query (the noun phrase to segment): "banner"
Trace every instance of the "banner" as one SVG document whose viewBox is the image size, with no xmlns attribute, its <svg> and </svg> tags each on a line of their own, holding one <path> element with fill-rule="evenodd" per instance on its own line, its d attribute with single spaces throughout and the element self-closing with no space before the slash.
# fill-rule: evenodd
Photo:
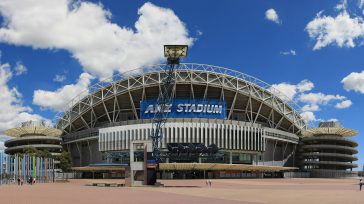
<svg viewBox="0 0 364 204">
<path fill-rule="evenodd" d="M 222 119 L 226 119 L 226 104 L 224 101 L 214 100 L 203 100 L 181 99 L 174 99 L 172 104 L 167 105 L 165 111 L 167 118 L 199 118 Z M 157 100 L 145 100 L 140 102 L 140 115 L 141 119 L 150 119 L 154 118 L 155 114 L 161 108 L 157 104 Z"/>
</svg>

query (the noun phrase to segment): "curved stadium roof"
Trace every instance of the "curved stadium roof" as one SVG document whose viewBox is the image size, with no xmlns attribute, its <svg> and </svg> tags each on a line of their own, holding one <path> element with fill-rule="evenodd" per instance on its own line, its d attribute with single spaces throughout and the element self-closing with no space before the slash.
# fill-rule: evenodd
<svg viewBox="0 0 364 204">
<path fill-rule="evenodd" d="M 306 129 L 307 125 L 299 114 L 300 107 L 293 101 L 267 83 L 249 75 L 227 68 L 210 65 L 188 63 L 184 63 L 176 66 L 175 84 L 176 82 L 175 95 L 176 98 L 204 98 L 208 99 L 212 97 L 216 99 L 222 98 L 226 101 L 228 110 L 228 119 L 232 119 L 235 112 L 240 113 L 244 112 L 247 117 L 243 120 L 254 122 L 261 123 L 267 126 L 295 133 L 300 133 L 302 129 Z M 152 65 L 115 75 L 108 79 L 95 84 L 89 87 L 89 92 L 84 92 L 70 102 L 67 110 L 56 115 L 56 126 L 68 133 L 95 127 L 100 127 L 104 124 L 118 122 L 119 114 L 124 111 L 132 111 L 134 119 L 139 120 L 138 109 L 140 101 L 146 99 L 157 98 L 160 84 L 165 75 L 163 72 L 166 65 Z"/>
</svg>

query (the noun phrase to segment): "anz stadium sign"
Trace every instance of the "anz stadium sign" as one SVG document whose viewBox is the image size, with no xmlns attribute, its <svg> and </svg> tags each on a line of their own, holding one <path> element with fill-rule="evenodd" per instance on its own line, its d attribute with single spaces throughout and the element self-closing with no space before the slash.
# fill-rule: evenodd
<svg viewBox="0 0 364 204">
<path fill-rule="evenodd" d="M 214 100 L 201 100 L 179 99 L 174 99 L 173 102 L 166 107 L 165 112 L 168 118 L 201 118 L 222 119 L 226 119 L 226 104 L 224 101 Z M 141 119 L 150 119 L 154 118 L 154 116 L 159 107 L 156 100 L 145 100 L 141 101 L 140 108 L 140 115 Z"/>
</svg>

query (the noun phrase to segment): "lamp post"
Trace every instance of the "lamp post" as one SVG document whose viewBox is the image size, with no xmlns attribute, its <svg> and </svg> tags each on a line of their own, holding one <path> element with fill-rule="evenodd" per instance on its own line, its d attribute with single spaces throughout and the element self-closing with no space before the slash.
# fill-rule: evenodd
<svg viewBox="0 0 364 204">
<path fill-rule="evenodd" d="M 167 59 L 167 63 L 170 65 L 180 64 L 179 63 L 180 58 L 183 58 L 187 56 L 188 46 L 186 45 L 165 45 L 164 48 L 164 55 Z"/>
<path fill-rule="evenodd" d="M 164 70 L 165 76 L 162 80 L 161 85 L 161 90 L 158 97 L 157 102 L 157 106 L 153 120 L 151 137 L 152 141 L 153 152 L 153 156 L 158 165 L 161 160 L 160 145 L 163 135 L 162 131 L 165 125 L 167 118 L 168 111 L 172 104 L 173 98 L 173 90 L 175 79 L 175 75 L 174 73 L 176 65 L 178 65 L 180 61 L 180 57 L 181 59 L 187 56 L 188 45 L 164 45 L 164 55 L 167 59 L 167 64 Z"/>
</svg>

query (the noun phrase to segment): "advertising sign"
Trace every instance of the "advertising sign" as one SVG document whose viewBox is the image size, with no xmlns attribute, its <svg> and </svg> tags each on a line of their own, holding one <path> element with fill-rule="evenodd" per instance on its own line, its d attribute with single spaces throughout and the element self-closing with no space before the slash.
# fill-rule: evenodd
<svg viewBox="0 0 364 204">
<path fill-rule="evenodd" d="M 226 104 L 224 101 L 214 100 L 203 100 L 181 99 L 174 99 L 172 104 L 169 104 L 166 109 L 165 112 L 168 118 L 201 118 L 222 119 L 226 119 Z M 141 119 L 152 119 L 159 108 L 156 100 L 145 100 L 141 102 L 140 115 Z"/>
</svg>

